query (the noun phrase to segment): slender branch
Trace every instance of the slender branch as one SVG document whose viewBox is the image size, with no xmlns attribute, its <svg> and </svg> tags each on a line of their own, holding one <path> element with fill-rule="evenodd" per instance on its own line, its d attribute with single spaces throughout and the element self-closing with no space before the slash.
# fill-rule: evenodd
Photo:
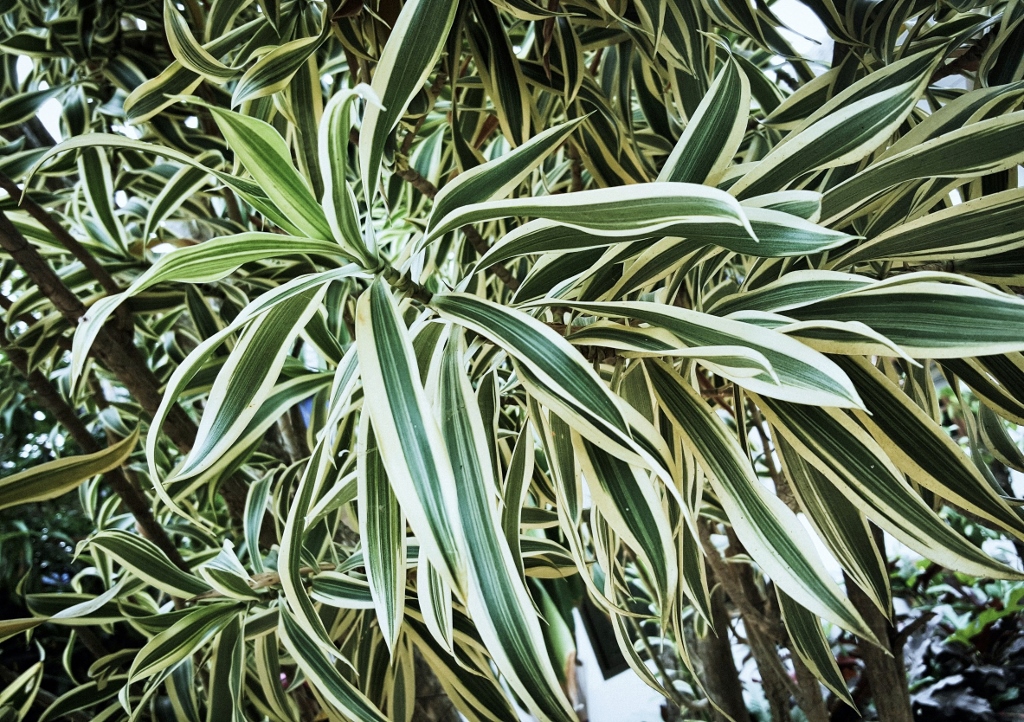
<svg viewBox="0 0 1024 722">
<path fill-rule="evenodd" d="M 980 38 L 976 43 L 960 50 L 959 54 L 949 63 L 941 66 L 934 72 L 929 81 L 929 85 L 933 84 L 944 78 L 964 72 L 970 72 L 977 71 L 985 51 L 992 41 L 994 34 L 988 33 Z"/>
<path fill-rule="evenodd" d="M 747 598 L 738 579 L 730 567 L 733 563 L 727 563 L 712 542 L 710 536 L 710 526 L 706 523 L 700 523 L 698 527 L 701 544 L 704 549 L 706 558 L 716 577 L 722 584 L 728 596 L 738 609 L 747 625 L 751 627 L 757 627 L 767 635 L 772 636 L 769 622 L 762 613 Z"/>
<path fill-rule="evenodd" d="M 39 371 L 29 369 L 27 355 L 23 350 L 2 342 L 6 335 L 6 325 L 0 320 L 0 348 L 25 378 L 38 401 L 59 423 L 65 427 L 83 451 L 88 454 L 102 451 L 101 445 L 92 435 L 74 410 L 64 399 L 46 376 Z M 140 533 L 159 547 L 174 564 L 186 572 L 189 568 L 164 529 L 153 516 L 150 502 L 138 487 L 130 481 L 122 468 L 118 467 L 106 473 L 105 477 L 110 486 L 133 515 Z"/>
<path fill-rule="evenodd" d="M 100 328 L 90 351 L 124 386 L 132 397 L 150 416 L 154 416 L 162 401 L 160 385 L 136 347 L 132 335 L 123 329 L 106 327 Z M 28 278 L 50 301 L 53 305 L 73 326 L 77 325 L 87 310 L 83 303 L 63 282 L 48 264 L 10 221 L 0 210 L 0 245 L 22 269 Z M 175 404 L 170 408 L 162 428 L 181 453 L 186 454 L 192 449 L 198 427 L 179 405 Z M 222 485 L 221 491 L 234 519 L 241 519 L 244 514 L 246 491 L 245 484 L 233 477 Z"/>
<path fill-rule="evenodd" d="M 572 140 L 566 141 L 567 155 L 570 160 L 571 180 L 571 192 L 578 192 L 583 190 L 582 169 L 581 157 L 578 149 Z"/>
<path fill-rule="evenodd" d="M 9 177 L 0 172 L 0 186 L 13 199 L 20 197 L 19 205 L 50 232 L 90 273 L 108 294 L 117 294 L 122 290 L 105 268 L 59 223 L 44 209 L 31 198 L 27 187 L 23 190 Z"/>
</svg>

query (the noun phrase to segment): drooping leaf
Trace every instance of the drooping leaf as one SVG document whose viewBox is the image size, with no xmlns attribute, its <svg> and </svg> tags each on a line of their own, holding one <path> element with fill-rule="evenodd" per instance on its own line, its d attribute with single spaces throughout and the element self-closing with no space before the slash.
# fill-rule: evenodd
<svg viewBox="0 0 1024 722">
<path fill-rule="evenodd" d="M 104 473 L 123 464 L 133 451 L 138 441 L 138 428 L 130 436 L 98 452 L 62 458 L 36 465 L 29 469 L 0 479 L 0 509 L 35 501 L 41 501 L 56 498 L 74 489 L 91 477 Z"/>
</svg>

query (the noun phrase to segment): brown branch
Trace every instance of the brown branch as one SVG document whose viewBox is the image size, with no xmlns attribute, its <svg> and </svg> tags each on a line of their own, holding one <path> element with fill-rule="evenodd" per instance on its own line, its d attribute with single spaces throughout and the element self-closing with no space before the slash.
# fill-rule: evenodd
<svg viewBox="0 0 1024 722">
<path fill-rule="evenodd" d="M 698 528 L 700 540 L 708 563 L 718 580 L 723 586 L 729 598 L 736 606 L 748 626 L 752 628 L 759 628 L 765 635 L 776 636 L 770 628 L 769 622 L 747 597 L 743 590 L 739 580 L 730 567 L 736 563 L 726 562 L 722 557 L 710 538 L 710 526 L 706 523 L 699 523 Z"/>
<path fill-rule="evenodd" d="M 959 50 L 959 54 L 955 56 L 951 62 L 941 66 L 934 72 L 929 81 L 929 86 L 947 77 L 965 72 L 972 72 L 977 71 L 984 53 L 993 40 L 993 33 L 989 33 L 981 37 L 975 44 Z"/>
<path fill-rule="evenodd" d="M 102 364 L 121 382 L 132 397 L 149 415 L 154 416 L 162 401 L 160 384 L 135 346 L 131 333 L 121 328 L 104 326 L 99 330 L 90 352 Z M 0 210 L 0 245 L 22 269 L 28 278 L 72 325 L 76 326 L 87 310 L 83 303 L 63 282 L 48 264 Z M 181 407 L 176 404 L 170 408 L 162 429 L 182 454 L 187 454 L 193 446 L 198 427 Z M 233 477 L 222 486 L 222 493 L 234 519 L 243 518 L 247 491 L 244 483 Z"/>
<path fill-rule="evenodd" d="M 109 295 L 120 293 L 121 288 L 100 263 L 59 223 L 44 209 L 31 198 L 27 187 L 23 190 L 10 178 L 0 172 L 0 186 L 13 199 L 20 197 L 19 205 L 50 232 L 90 273 Z"/>
<path fill-rule="evenodd" d="M 83 452 L 90 454 L 100 452 L 103 448 L 90 432 L 71 406 L 63 398 L 47 377 L 37 370 L 29 370 L 27 354 L 23 350 L 2 342 L 6 335 L 6 325 L 0 320 L 0 348 L 27 381 L 33 393 L 43 408 L 47 410 L 57 422 L 66 428 Z M 135 518 L 139 532 L 161 549 L 174 564 L 185 571 L 190 570 L 163 528 L 153 516 L 150 502 L 138 487 L 130 481 L 122 468 L 118 467 L 105 474 L 107 482 Z"/>
</svg>

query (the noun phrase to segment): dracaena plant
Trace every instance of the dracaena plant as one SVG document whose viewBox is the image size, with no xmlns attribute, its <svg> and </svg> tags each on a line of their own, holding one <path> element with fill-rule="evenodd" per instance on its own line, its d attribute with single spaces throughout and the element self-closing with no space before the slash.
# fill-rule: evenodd
<svg viewBox="0 0 1024 722">
<path fill-rule="evenodd" d="M 254 720 L 407 720 L 423 713 L 416 686 L 430 676 L 468 719 L 515 720 L 517 706 L 544 720 L 575 719 L 571 635 L 555 585 L 576 583 L 605 615 L 632 670 L 694 716 L 742 719 L 736 671 L 715 666 L 707 646 L 741 620 L 775 716 L 788 718 L 791 696 L 811 721 L 828 720 L 830 699 L 856 706 L 825 635 L 834 625 L 862 639 L 871 685 L 882 720 L 911 719 L 881 538 L 884 532 L 935 563 L 970 576 L 1021 578 L 949 527 L 941 511 L 954 508 L 1009 538 L 1024 538 L 1024 519 L 984 458 L 1024 471 L 1008 428 L 1024 422 L 1021 162 L 1024 158 L 1022 5 L 1011 3 L 880 4 L 807 0 L 836 43 L 830 65 L 799 57 L 770 6 L 734 0 L 388 0 L 120 3 L 0 2 L 0 47 L 5 52 L 2 118 L 3 363 L 16 369 L 81 451 L 0 479 L 0 506 L 11 507 L 73 491 L 96 529 L 79 546 L 74 592 L 26 594 L 27 616 L 0 623 L 5 638 L 47 623 L 69 626 L 98 657 L 86 673 L 65 658 L 71 690 L 40 705 L 41 665 L 27 671 L 0 699 L 20 719 L 90 713 L 97 719 Z M 54 146 L 32 114 L 55 97 L 62 103 L 62 142 Z M 943 428 L 938 388 L 961 399 L 964 444 Z M 822 545 L 845 572 L 842 585 L 825 568 Z"/>
</svg>

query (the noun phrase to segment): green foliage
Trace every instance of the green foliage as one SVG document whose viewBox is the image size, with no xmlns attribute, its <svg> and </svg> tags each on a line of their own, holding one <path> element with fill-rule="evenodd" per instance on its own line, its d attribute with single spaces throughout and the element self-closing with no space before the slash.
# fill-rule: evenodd
<svg viewBox="0 0 1024 722">
<path fill-rule="evenodd" d="M 1011 581 L 1024 577 L 948 524 L 951 513 L 967 514 L 996 538 L 1024 538 L 1020 508 L 986 461 L 1024 471 L 1010 426 L 1024 423 L 1024 317 L 1020 165 L 1024 158 L 1024 49 L 1020 3 L 874 4 L 804 0 L 836 41 L 829 67 L 797 55 L 770 6 L 731 0 L 473 0 L 101 2 L 0 0 L 2 173 L 3 373 L 30 380 L 36 401 L 66 427 L 83 453 L 22 464 L 8 439 L 29 434 L 18 396 L 5 388 L 1 506 L 50 498 L 74 488 L 92 532 L 80 542 L 73 591 L 24 590 L 24 616 L 0 621 L 0 640 L 48 623 L 90 630 L 90 642 L 117 644 L 85 673 L 64 661 L 74 686 L 47 714 L 86 711 L 95 718 L 196 720 L 412 719 L 419 657 L 468 719 L 516 720 L 516 705 L 545 720 L 574 719 L 571 636 L 554 580 L 577 576 L 635 672 L 679 706 L 705 697 L 687 645 L 716 623 L 711 590 L 720 583 L 746 625 L 808 673 L 793 694 L 809 720 L 825 714 L 816 676 L 845 704 L 853 700 L 828 649 L 822 620 L 878 644 L 866 615 L 892 616 L 890 580 L 870 524 L 953 572 Z M 0 716 L 28 720 L 42 666 L 0 696 Z M 870 601 L 859 607 L 826 569 L 814 534 Z M 62 142 L 56 144 L 33 113 L 59 101 Z M 938 395 L 956 399 L 962 445 L 943 427 Z"/>
</svg>

